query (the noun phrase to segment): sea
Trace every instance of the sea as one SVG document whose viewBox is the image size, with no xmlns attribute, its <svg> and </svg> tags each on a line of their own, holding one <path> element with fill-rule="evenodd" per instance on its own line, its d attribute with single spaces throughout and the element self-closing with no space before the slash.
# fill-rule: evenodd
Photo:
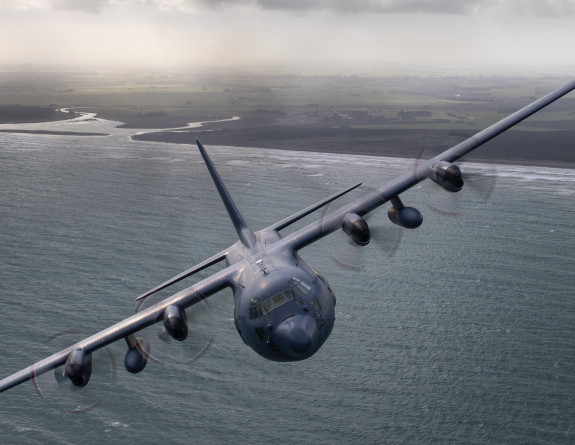
<svg viewBox="0 0 575 445">
<path fill-rule="evenodd" d="M 79 389 L 51 373 L 0 394 L 0 443 L 5 444 L 248 444 L 575 444 L 575 170 L 533 166 L 461 163 L 467 186 L 455 196 L 422 183 L 401 195 L 404 203 L 422 210 L 425 223 L 417 230 L 400 229 L 389 222 L 384 207 L 368 216 L 374 239 L 366 248 L 352 247 L 343 233 L 335 233 L 299 252 L 304 260 L 327 278 L 337 297 L 335 327 L 329 339 L 312 358 L 298 363 L 275 363 L 262 358 L 243 343 L 234 326 L 232 294 L 227 290 L 188 310 L 190 336 L 182 343 L 168 341 L 156 325 L 141 331 L 152 345 L 152 358 L 143 372 L 133 375 L 123 369 L 123 340 L 95 353 L 91 383 Z M 0 125 L 0 129 L 102 132 L 109 136 L 92 136 L 0 133 L 0 379 L 141 310 L 134 297 L 236 242 L 236 234 L 195 146 L 131 141 L 136 130 L 118 128 L 119 123 L 86 115 L 74 120 L 38 124 Z M 287 234 L 414 167 L 415 160 L 210 145 L 210 132 L 196 124 L 198 132 L 249 224 L 256 231 L 358 181 L 364 185 L 286 230 Z M 219 269 L 215 266 L 155 296 L 162 299 Z"/>
</svg>

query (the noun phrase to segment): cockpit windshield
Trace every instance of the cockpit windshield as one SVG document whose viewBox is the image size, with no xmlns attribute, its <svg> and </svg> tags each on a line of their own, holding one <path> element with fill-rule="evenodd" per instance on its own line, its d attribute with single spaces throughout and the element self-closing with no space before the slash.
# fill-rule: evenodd
<svg viewBox="0 0 575 445">
<path fill-rule="evenodd" d="M 259 304 L 256 299 L 251 299 L 249 313 L 250 319 L 254 319 L 270 312 L 274 309 L 284 304 L 289 301 L 305 296 L 310 291 L 311 287 L 310 285 L 301 280 L 296 278 L 293 278 L 288 281 L 290 287 L 270 297 Z"/>
</svg>

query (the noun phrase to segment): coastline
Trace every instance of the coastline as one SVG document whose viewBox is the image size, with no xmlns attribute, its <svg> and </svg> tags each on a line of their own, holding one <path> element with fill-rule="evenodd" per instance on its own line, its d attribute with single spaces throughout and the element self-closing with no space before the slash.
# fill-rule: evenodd
<svg viewBox="0 0 575 445">
<path fill-rule="evenodd" d="M 239 129 L 221 128 L 208 125 L 203 127 L 174 132 L 169 130 L 143 133 L 131 137 L 135 140 L 195 145 L 195 138 L 201 139 L 204 144 L 234 147 L 248 147 L 338 154 L 409 158 L 410 159 L 429 158 L 473 135 L 476 131 L 402 129 L 384 130 L 368 130 L 348 128 L 322 128 L 311 126 L 260 127 Z M 575 169 L 575 130 L 539 131 L 527 131 L 511 130 L 484 144 L 476 151 L 464 157 L 463 161 L 486 163 L 538 166 Z"/>
<path fill-rule="evenodd" d="M 117 128 L 134 130 L 131 140 L 195 145 L 195 138 L 201 139 L 206 145 L 217 145 L 231 147 L 245 147 L 339 154 L 405 158 L 410 159 L 429 158 L 475 134 L 476 130 L 406 128 L 402 129 L 374 129 L 307 124 L 291 125 L 260 125 L 252 120 L 234 118 L 216 121 L 209 120 L 161 130 L 156 128 L 152 131 L 123 124 Z M 511 130 L 486 143 L 476 151 L 464 157 L 462 161 L 575 169 L 575 130 L 535 131 Z M 10 129 L 0 129 L 0 133 L 13 133 L 70 136 L 110 136 L 111 133 L 52 130 L 31 130 L 14 128 Z"/>
</svg>

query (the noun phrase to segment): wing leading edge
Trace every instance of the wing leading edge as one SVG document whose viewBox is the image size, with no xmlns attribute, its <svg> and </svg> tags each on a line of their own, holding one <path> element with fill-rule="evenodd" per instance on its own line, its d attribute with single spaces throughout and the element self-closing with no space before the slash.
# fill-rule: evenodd
<svg viewBox="0 0 575 445">
<path fill-rule="evenodd" d="M 232 280 L 237 268 L 236 266 L 230 266 L 154 305 L 94 335 L 83 340 L 0 381 L 0 392 L 1 392 L 65 364 L 70 353 L 75 350 L 80 349 L 87 354 L 131 335 L 162 320 L 165 309 L 172 305 L 184 309 L 200 302 L 211 295 L 231 285 Z"/>
</svg>

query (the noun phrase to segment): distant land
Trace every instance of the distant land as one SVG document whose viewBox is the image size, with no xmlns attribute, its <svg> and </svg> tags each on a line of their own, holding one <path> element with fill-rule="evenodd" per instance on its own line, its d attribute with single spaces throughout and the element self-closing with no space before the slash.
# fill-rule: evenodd
<svg viewBox="0 0 575 445">
<path fill-rule="evenodd" d="M 440 76 L 425 77 L 413 75 L 365 75 L 361 76 L 233 73 L 221 72 L 137 73 L 0 73 L 0 123 L 44 122 L 74 117 L 77 111 L 95 112 L 99 117 L 123 122 L 126 128 L 165 130 L 137 135 L 134 139 L 162 142 L 191 143 L 198 137 L 207 145 L 239 146 L 401 157 L 426 157 L 454 145 L 570 80 L 564 77 Z M 575 98 L 566 96 L 512 130 L 494 139 L 465 159 L 491 162 L 561 166 L 575 169 Z M 201 127 L 177 132 L 168 130 L 194 122 L 217 121 L 239 115 L 240 120 L 208 123 Z"/>
<path fill-rule="evenodd" d="M 61 131 L 39 130 L 12 129 L 0 129 L 0 133 L 10 133 L 33 134 L 58 135 L 63 136 L 110 136 L 106 133 L 90 132 L 81 132 Z"/>
<path fill-rule="evenodd" d="M 54 106 L 34 106 L 15 104 L 10 105 L 0 105 L 0 123 L 30 123 L 54 121 L 69 119 L 75 117 L 75 112 L 62 112 Z"/>
<path fill-rule="evenodd" d="M 269 127 L 265 129 L 217 129 L 211 130 L 191 129 L 187 131 L 172 132 L 168 131 L 140 134 L 133 137 L 134 140 L 195 144 L 195 139 L 199 137 L 205 145 L 216 145 L 281 149 L 330 153 L 413 158 L 429 158 L 473 135 L 474 131 L 431 130 L 421 129 L 405 130 L 401 129 L 367 130 L 348 128 L 300 127 Z M 488 142 L 476 151 L 466 156 L 464 160 L 478 162 L 488 162 L 570 168 L 575 168 L 575 130 L 547 131 L 515 131 L 511 130 Z"/>
</svg>

